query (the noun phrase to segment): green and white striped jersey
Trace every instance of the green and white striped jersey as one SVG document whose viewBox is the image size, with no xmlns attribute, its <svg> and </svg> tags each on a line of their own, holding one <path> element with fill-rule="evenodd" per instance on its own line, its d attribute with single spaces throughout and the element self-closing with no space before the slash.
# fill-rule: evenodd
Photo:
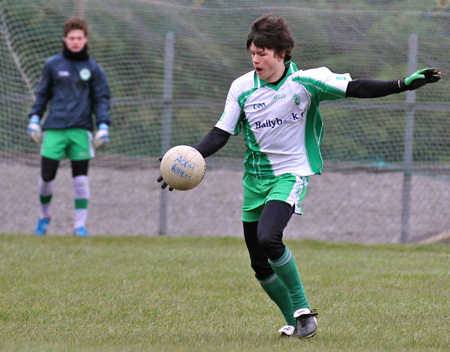
<svg viewBox="0 0 450 352">
<path fill-rule="evenodd" d="M 302 176 L 307 176 L 321 173 L 323 162 L 320 150 L 320 145 L 323 134 L 323 125 L 318 103 L 324 100 L 332 100 L 344 98 L 348 83 L 351 79 L 350 74 L 336 74 L 324 67 L 307 70 L 298 70 L 294 62 L 288 62 L 289 67 L 285 78 L 276 86 L 260 80 L 254 70 L 236 79 L 232 84 L 229 90 L 224 111 L 216 127 L 234 135 L 243 130 L 246 147 L 246 154 L 244 164 L 246 172 L 262 178 L 271 178 L 282 174 L 293 173 Z"/>
</svg>

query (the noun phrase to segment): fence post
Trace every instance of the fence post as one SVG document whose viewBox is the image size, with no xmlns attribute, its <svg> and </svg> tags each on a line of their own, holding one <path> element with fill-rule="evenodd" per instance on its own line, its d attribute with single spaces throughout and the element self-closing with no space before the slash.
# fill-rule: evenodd
<svg viewBox="0 0 450 352">
<path fill-rule="evenodd" d="M 410 196 L 411 190 L 411 184 L 413 161 L 414 128 L 415 110 L 415 103 L 416 101 L 415 90 L 406 92 L 406 107 L 405 126 L 404 149 L 404 172 L 402 194 L 402 206 L 401 229 L 401 243 L 408 243 L 409 231 L 409 226 L 411 202 Z M 418 34 L 412 34 L 409 39 L 408 70 L 408 75 L 413 74 L 417 69 L 418 41 Z"/>
<path fill-rule="evenodd" d="M 165 39 L 164 76 L 164 91 L 163 96 L 164 104 L 161 140 L 161 157 L 170 148 L 171 138 L 171 120 L 172 116 L 173 80 L 174 50 L 174 43 L 175 41 L 173 32 L 168 32 Z M 166 189 L 160 191 L 160 208 L 159 231 L 159 235 L 165 235 L 167 232 L 167 218 L 168 196 L 168 191 Z"/>
</svg>

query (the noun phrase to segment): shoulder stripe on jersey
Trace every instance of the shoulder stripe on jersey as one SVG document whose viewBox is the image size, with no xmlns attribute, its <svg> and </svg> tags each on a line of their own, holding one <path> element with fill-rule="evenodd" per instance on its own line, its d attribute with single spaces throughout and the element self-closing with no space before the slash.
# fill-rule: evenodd
<svg viewBox="0 0 450 352">
<path fill-rule="evenodd" d="M 293 78 L 293 81 L 301 84 L 305 86 L 309 91 L 308 87 L 313 87 L 322 93 L 325 93 L 327 98 L 325 100 L 339 99 L 345 97 L 345 91 L 327 84 L 321 81 L 308 77 L 303 77 L 299 76 Z"/>
<path fill-rule="evenodd" d="M 257 90 L 256 86 L 255 88 L 253 88 L 240 94 L 238 97 L 238 102 L 241 109 L 243 111 L 245 103 L 250 95 L 256 90 Z"/>
</svg>

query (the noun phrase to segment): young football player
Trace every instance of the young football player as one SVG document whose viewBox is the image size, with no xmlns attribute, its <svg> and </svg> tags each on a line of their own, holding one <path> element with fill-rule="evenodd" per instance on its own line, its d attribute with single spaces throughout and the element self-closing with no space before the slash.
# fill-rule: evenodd
<svg viewBox="0 0 450 352">
<path fill-rule="evenodd" d="M 41 173 L 38 184 L 38 188 L 40 199 L 40 216 L 34 231 L 34 235 L 45 235 L 51 219 L 51 201 L 54 189 L 54 181 L 60 160 L 65 157 L 71 160 L 75 205 L 74 228 L 73 235 L 87 237 L 86 223 L 90 193 L 88 178 L 89 159 L 94 157 L 94 153 L 92 133 L 94 126 L 92 113 L 95 113 L 98 129 L 94 141 L 94 147 L 99 148 L 104 147 L 109 141 L 108 131 L 111 120 L 109 113 L 110 94 L 106 75 L 102 68 L 88 53 L 88 27 L 84 20 L 77 18 L 70 18 L 63 26 L 63 48 L 62 52 L 47 59 L 43 68 L 42 75 L 37 87 L 36 101 L 28 115 L 30 119 L 28 127 L 28 133 L 35 142 L 42 143 L 41 152 Z M 41 131 L 40 121 L 46 109 L 49 102 L 49 112 Z"/>
<path fill-rule="evenodd" d="M 279 330 L 283 336 L 292 336 L 300 338 L 309 338 L 315 335 L 317 328 L 317 312 L 310 307 L 292 252 L 283 244 L 283 232 L 293 214 L 302 214 L 300 205 L 305 196 L 310 176 L 322 173 L 323 163 L 320 148 L 323 132 L 319 103 L 323 101 L 347 98 L 374 98 L 416 89 L 429 83 L 437 82 L 442 74 L 436 69 L 430 68 L 421 70 L 404 79 L 385 81 L 366 79 L 352 79 L 349 73 L 337 74 L 324 67 L 300 71 L 291 60 L 294 40 L 284 19 L 267 14 L 254 21 L 247 39 L 247 48 L 251 54 L 254 69 L 233 81 L 229 90 L 224 111 L 216 125 L 195 147 L 205 158 L 212 155 L 225 145 L 231 135 L 237 135 L 241 130 L 244 135 L 246 149 L 243 182 L 244 194 L 242 214 L 244 236 L 256 278 L 264 290 L 280 309 L 288 325 Z M 162 183 L 161 188 L 168 186 L 160 176 L 157 181 Z"/>
</svg>

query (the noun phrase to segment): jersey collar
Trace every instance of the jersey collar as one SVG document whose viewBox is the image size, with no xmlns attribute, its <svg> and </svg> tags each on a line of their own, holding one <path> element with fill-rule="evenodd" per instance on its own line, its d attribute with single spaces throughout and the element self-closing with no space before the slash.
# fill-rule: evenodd
<svg viewBox="0 0 450 352">
<path fill-rule="evenodd" d="M 255 69 L 254 74 L 254 88 L 260 88 L 266 86 L 268 86 L 276 90 L 284 83 L 287 77 L 293 73 L 298 71 L 297 67 L 295 63 L 291 61 L 287 61 L 285 65 L 288 66 L 288 70 L 285 77 L 275 86 L 259 78 Z"/>
</svg>

